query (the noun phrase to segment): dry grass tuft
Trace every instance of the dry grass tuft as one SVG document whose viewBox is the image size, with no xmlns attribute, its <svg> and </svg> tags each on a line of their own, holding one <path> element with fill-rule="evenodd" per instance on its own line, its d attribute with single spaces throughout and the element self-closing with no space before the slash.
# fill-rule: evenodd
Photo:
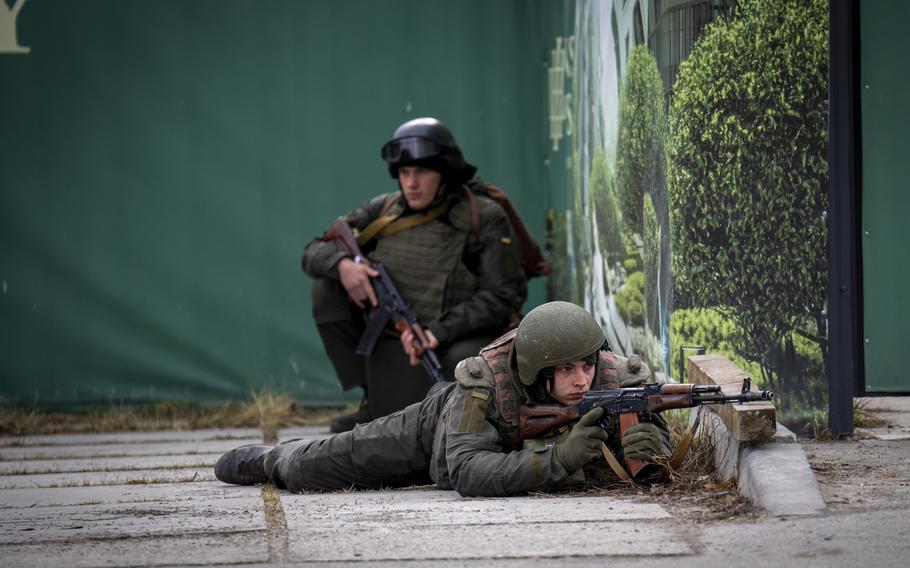
<svg viewBox="0 0 910 568">
<path fill-rule="evenodd" d="M 258 391 L 253 391 L 251 396 L 252 401 L 246 405 L 245 412 L 246 418 L 257 425 L 263 433 L 263 443 L 272 445 L 277 443 L 278 439 L 277 435 L 279 427 L 296 424 L 295 416 L 297 408 L 296 401 L 287 394 L 273 392 L 272 388 L 266 387 Z"/>
<path fill-rule="evenodd" d="M 869 399 L 854 398 L 853 403 L 853 423 L 854 427 L 865 428 L 873 428 L 886 426 L 888 422 L 873 411 L 868 408 L 870 402 Z"/>
<path fill-rule="evenodd" d="M 191 402 L 169 401 L 140 405 L 112 405 L 84 411 L 52 411 L 35 408 L 21 408 L 0 404 L 0 435 L 21 436 L 66 433 L 87 433 L 133 431 L 190 430 L 216 428 L 259 427 L 265 436 L 275 436 L 279 428 L 291 426 L 324 426 L 339 412 L 337 408 L 303 408 L 289 395 L 266 388 L 251 393 L 251 400 L 240 402 L 225 402 L 205 405 Z"/>
<path fill-rule="evenodd" d="M 636 495 L 647 493 L 671 509 L 685 509 L 687 514 L 697 521 L 707 521 L 735 516 L 751 514 L 755 511 L 751 504 L 737 493 L 734 480 L 715 481 L 714 446 L 700 429 L 679 467 L 671 471 L 666 481 L 649 484 L 628 483 L 619 479 L 604 461 L 597 467 L 586 467 L 585 472 L 588 481 L 584 490 L 585 494 Z M 688 431 L 688 419 L 690 411 L 686 410 L 663 412 L 670 433 L 671 447 L 675 449 Z"/>
</svg>

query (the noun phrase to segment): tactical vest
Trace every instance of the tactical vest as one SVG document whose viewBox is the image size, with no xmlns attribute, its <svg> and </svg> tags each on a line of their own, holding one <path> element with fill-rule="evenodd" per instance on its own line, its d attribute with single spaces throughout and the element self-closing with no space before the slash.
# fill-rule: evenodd
<svg viewBox="0 0 910 568">
<path fill-rule="evenodd" d="M 519 432 L 519 417 L 520 407 L 528 402 L 528 398 L 524 390 L 518 387 L 512 373 L 511 351 L 517 329 L 505 334 L 481 350 L 480 355 L 493 372 L 494 402 L 497 412 L 494 422 L 506 448 L 511 451 L 521 448 L 523 444 Z M 617 371 L 612 351 L 601 350 L 591 389 L 602 388 L 618 388 Z"/>
<path fill-rule="evenodd" d="M 377 239 L 375 250 L 370 255 L 371 259 L 384 264 L 402 295 L 414 309 L 421 321 L 433 321 L 447 308 L 470 299 L 478 289 L 477 279 L 463 263 L 463 255 L 470 232 L 470 213 L 464 200 L 458 200 L 451 207 L 447 214 L 397 233 Z M 399 213 L 404 206 L 396 204 L 389 210 L 389 214 Z"/>
</svg>

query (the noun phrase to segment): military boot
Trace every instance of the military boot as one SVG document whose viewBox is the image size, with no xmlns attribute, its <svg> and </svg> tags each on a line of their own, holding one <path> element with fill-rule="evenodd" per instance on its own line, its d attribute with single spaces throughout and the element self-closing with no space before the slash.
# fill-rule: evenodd
<svg viewBox="0 0 910 568">
<path fill-rule="evenodd" d="M 215 474 L 218 479 L 226 483 L 244 485 L 251 485 L 269 482 L 264 469 L 264 458 L 266 453 L 271 450 L 272 446 L 252 444 L 241 446 L 224 454 L 215 465 Z"/>
<path fill-rule="evenodd" d="M 368 422 L 372 420 L 369 410 L 368 401 L 364 398 L 358 410 L 353 413 L 336 417 L 330 423 L 330 432 L 335 433 L 339 433 L 346 432 L 353 429 L 356 424 Z"/>
</svg>

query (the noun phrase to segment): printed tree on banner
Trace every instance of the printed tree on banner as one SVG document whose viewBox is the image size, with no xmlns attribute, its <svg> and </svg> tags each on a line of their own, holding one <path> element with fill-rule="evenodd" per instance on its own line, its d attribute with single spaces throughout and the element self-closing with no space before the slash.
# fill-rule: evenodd
<svg viewBox="0 0 910 568">
<path fill-rule="evenodd" d="M 617 183 L 622 203 L 623 219 L 628 230 L 642 235 L 643 229 L 643 201 L 645 193 L 650 193 L 655 204 L 664 203 L 667 120 L 662 83 L 656 61 L 645 45 L 638 45 L 631 52 L 620 92 L 616 167 Z"/>
<path fill-rule="evenodd" d="M 681 69 L 672 93 L 670 112 L 670 157 L 668 167 L 676 306 L 683 308 L 713 307 L 735 322 L 737 329 L 736 349 L 745 357 L 760 364 L 765 382 L 785 395 L 780 397 L 781 411 L 790 403 L 818 407 L 824 396 L 824 377 L 809 377 L 797 371 L 796 350 L 808 339 L 815 343 L 825 361 L 827 331 L 825 318 L 827 266 L 826 257 L 827 118 L 828 2 L 821 0 L 795 3 L 789 0 L 745 0 L 731 18 L 717 20 L 707 28 Z"/>
</svg>

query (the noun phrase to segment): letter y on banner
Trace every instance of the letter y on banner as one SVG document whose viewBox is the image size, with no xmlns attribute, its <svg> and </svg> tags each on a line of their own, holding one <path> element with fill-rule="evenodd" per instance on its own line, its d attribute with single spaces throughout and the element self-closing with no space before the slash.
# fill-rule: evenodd
<svg viewBox="0 0 910 568">
<path fill-rule="evenodd" d="M 0 0 L 0 54 L 28 54 L 31 48 L 22 46 L 18 44 L 16 22 L 18 15 L 26 0 L 16 0 L 11 9 L 8 3 L 10 0 Z"/>
</svg>

